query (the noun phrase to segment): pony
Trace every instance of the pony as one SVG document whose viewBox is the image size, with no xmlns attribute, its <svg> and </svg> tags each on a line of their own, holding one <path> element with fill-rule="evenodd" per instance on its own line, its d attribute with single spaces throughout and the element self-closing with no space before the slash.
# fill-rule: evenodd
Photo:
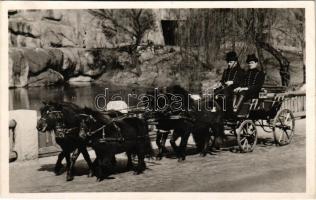
<svg viewBox="0 0 316 200">
<path fill-rule="evenodd" d="M 62 150 L 59 154 L 55 166 L 54 171 L 56 175 L 60 175 L 62 166 L 63 168 L 62 161 L 65 157 L 67 165 L 66 168 L 67 173 L 66 180 L 69 181 L 73 180 L 74 176 L 74 165 L 76 160 L 82 152 L 83 156 L 87 163 L 89 168 L 89 172 L 88 177 L 93 176 L 93 165 L 91 161 L 90 157 L 86 149 L 87 145 L 86 141 L 79 137 L 79 129 L 81 120 L 79 115 L 82 111 L 82 108 L 81 108 L 75 104 L 66 102 L 61 103 L 43 102 L 44 106 L 40 108 L 41 117 L 37 123 L 37 130 L 41 132 L 49 131 L 50 132 L 54 131 L 56 138 L 56 143 L 60 146 Z M 72 156 L 69 155 L 73 152 Z"/>
<path fill-rule="evenodd" d="M 174 130 L 170 140 L 170 143 L 177 157 L 179 162 L 184 161 L 186 157 L 185 153 L 188 140 L 191 133 L 196 144 L 198 150 L 202 156 L 206 156 L 211 135 L 214 135 L 216 140 L 212 145 L 220 146 L 222 136 L 224 135 L 223 114 L 221 107 L 219 106 L 217 102 L 206 98 L 198 102 L 192 99 L 188 91 L 178 85 L 171 85 L 159 91 L 157 89 L 154 94 L 152 91 L 148 92 L 146 98 L 150 100 L 146 102 L 146 118 L 154 118 L 157 124 L 156 127 L 158 129 L 156 142 L 158 147 L 158 153 L 157 158 L 161 160 L 165 147 L 166 136 L 170 130 Z M 181 141 L 178 147 L 175 142 L 180 137 Z M 163 130 L 168 132 L 162 133 L 158 130 Z M 158 95 L 157 92 L 161 92 Z M 203 103 L 205 105 L 199 105 Z"/>
<path fill-rule="evenodd" d="M 151 156 L 154 154 L 149 136 L 147 122 L 144 120 L 136 117 L 120 116 L 113 118 L 106 114 L 86 107 L 84 110 L 84 114 L 86 117 L 81 120 L 79 137 L 91 141 L 90 145 L 94 150 L 96 154 L 96 160 L 97 164 L 96 169 L 96 173 L 97 181 L 101 181 L 110 175 L 111 160 L 115 154 L 126 152 L 128 158 L 127 167 L 129 169 L 134 169 L 134 174 L 140 174 L 147 168 L 144 160 L 146 155 Z M 137 155 L 138 160 L 138 164 L 136 168 L 133 168 L 132 157 L 133 155 Z"/>
</svg>

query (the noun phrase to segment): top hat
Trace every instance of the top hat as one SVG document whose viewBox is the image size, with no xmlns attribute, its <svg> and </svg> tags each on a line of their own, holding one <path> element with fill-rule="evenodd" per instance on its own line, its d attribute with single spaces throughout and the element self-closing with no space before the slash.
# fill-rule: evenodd
<svg viewBox="0 0 316 200">
<path fill-rule="evenodd" d="M 226 60 L 227 62 L 232 61 L 237 61 L 238 59 L 236 52 L 232 51 L 231 51 L 227 53 L 226 56 Z"/>
<path fill-rule="evenodd" d="M 248 63 L 252 61 L 257 62 L 258 62 L 258 58 L 254 55 L 256 54 L 250 54 L 249 56 L 248 54 L 246 61 Z"/>
</svg>

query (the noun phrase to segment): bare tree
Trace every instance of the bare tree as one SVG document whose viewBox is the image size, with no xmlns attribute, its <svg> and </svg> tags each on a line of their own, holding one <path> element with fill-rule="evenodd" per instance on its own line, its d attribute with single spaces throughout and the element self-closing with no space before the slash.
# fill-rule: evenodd
<svg viewBox="0 0 316 200">
<path fill-rule="evenodd" d="M 137 47 L 141 45 L 142 40 L 144 36 L 147 31 L 155 29 L 154 17 L 153 13 L 151 9 L 99 9 L 95 10 L 89 10 L 90 13 L 95 16 L 104 21 L 105 23 L 102 24 L 103 31 L 107 36 L 114 37 L 116 33 L 121 33 L 127 35 L 133 43 L 129 46 L 128 50 L 132 57 L 133 66 L 136 67 L 137 75 L 141 74 L 140 64 L 138 59 L 139 55 L 137 51 Z"/>
<path fill-rule="evenodd" d="M 261 67 L 265 72 L 264 59 L 264 55 L 263 51 L 267 52 L 275 58 L 279 62 L 280 70 L 281 82 L 283 86 L 288 86 L 290 82 L 290 64 L 289 60 L 274 44 L 273 34 L 277 31 L 282 33 L 281 37 L 286 41 L 292 42 L 299 39 L 303 60 L 305 56 L 304 17 L 304 9 L 201 9 L 197 12 L 191 12 L 188 21 L 188 28 L 196 31 L 190 32 L 189 41 L 195 41 L 195 38 L 204 37 L 203 42 L 205 44 L 198 44 L 205 47 L 206 57 L 206 63 L 210 65 L 209 59 L 217 57 L 219 51 L 222 50 L 221 45 L 225 48 L 230 43 L 230 49 L 237 51 L 242 58 L 245 52 L 257 51 Z M 305 69 L 305 63 L 302 68 Z M 210 51 L 210 46 L 212 50 Z"/>
</svg>

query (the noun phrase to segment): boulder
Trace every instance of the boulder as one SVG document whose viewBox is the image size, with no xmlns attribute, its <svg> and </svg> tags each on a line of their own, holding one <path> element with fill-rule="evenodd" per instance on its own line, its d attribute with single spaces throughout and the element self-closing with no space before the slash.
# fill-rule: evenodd
<svg viewBox="0 0 316 200">
<path fill-rule="evenodd" d="M 33 49 L 29 48 L 23 48 L 24 55 L 28 62 L 29 66 L 29 71 L 31 75 L 40 73 L 49 67 L 50 57 L 50 55 L 48 51 L 44 49 L 37 48 Z"/>
<path fill-rule="evenodd" d="M 75 28 L 71 26 L 58 23 L 54 21 L 28 21 L 24 19 L 17 18 L 9 21 L 9 30 L 11 34 L 20 35 L 30 38 L 40 38 L 40 44 L 38 41 L 36 47 L 77 47 L 80 42 L 77 37 L 77 32 Z M 27 45 L 30 43 L 16 42 L 16 44 L 20 44 L 21 46 L 32 47 Z"/>
<path fill-rule="evenodd" d="M 41 40 L 38 38 L 29 37 L 24 35 L 17 35 L 13 33 L 9 34 L 9 47 L 27 47 L 34 48 L 41 47 Z"/>
<path fill-rule="evenodd" d="M 12 33 L 19 35 L 24 35 L 29 37 L 38 38 L 41 36 L 41 27 L 39 23 L 34 21 L 26 21 L 22 19 L 13 19 L 9 20 L 9 31 Z"/>
<path fill-rule="evenodd" d="M 47 19 L 56 21 L 60 21 L 62 18 L 63 17 L 62 10 L 43 10 L 42 13 L 42 17 L 43 19 Z"/>
<path fill-rule="evenodd" d="M 28 82 L 28 86 L 32 87 L 41 86 L 46 86 L 55 85 L 63 82 L 64 80 L 63 76 L 59 73 L 51 69 L 48 69 L 48 70 L 41 73 L 39 75 L 30 77 Z"/>
<path fill-rule="evenodd" d="M 27 59 L 25 58 L 23 50 L 13 48 L 15 49 L 9 49 L 9 63 L 8 67 L 9 75 L 9 87 L 24 87 L 26 86 L 28 82 L 29 70 L 29 65 Z"/>
<path fill-rule="evenodd" d="M 58 49 L 46 49 L 34 48 L 36 49 L 28 48 L 9 48 L 9 87 L 25 87 L 28 83 L 28 78 L 31 76 L 37 75 L 42 72 L 50 68 L 56 71 L 61 71 L 63 60 L 63 52 Z"/>
<path fill-rule="evenodd" d="M 80 69 L 80 61 L 78 51 L 78 49 L 74 48 L 59 48 L 60 51 L 62 51 L 63 55 L 62 71 L 68 71 L 66 72 L 70 74 L 68 75 L 76 75 L 79 73 Z"/>
<path fill-rule="evenodd" d="M 42 22 L 43 21 L 39 22 L 38 23 L 38 24 L 41 28 L 41 37 L 42 47 L 78 47 L 79 42 L 77 37 L 77 33 L 74 27 L 67 25 L 60 24 L 55 22 L 49 22 L 51 21 L 45 22 L 46 21 Z"/>
<path fill-rule="evenodd" d="M 126 52 L 122 52 L 117 56 L 117 60 L 118 64 L 124 67 L 125 66 L 131 66 L 132 64 L 132 59 L 131 55 Z"/>
<path fill-rule="evenodd" d="M 79 76 L 77 77 L 73 77 L 68 80 L 69 83 L 76 82 L 90 82 L 94 80 L 90 77 L 88 76 Z"/>
</svg>

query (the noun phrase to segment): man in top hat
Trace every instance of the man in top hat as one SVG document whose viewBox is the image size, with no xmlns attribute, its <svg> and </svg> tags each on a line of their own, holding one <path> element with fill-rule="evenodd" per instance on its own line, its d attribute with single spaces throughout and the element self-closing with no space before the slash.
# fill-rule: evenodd
<svg viewBox="0 0 316 200">
<path fill-rule="evenodd" d="M 215 90 L 214 93 L 218 95 L 223 95 L 225 98 L 226 110 L 227 110 L 229 114 L 231 110 L 232 112 L 232 102 L 233 90 L 238 87 L 239 87 L 243 79 L 244 75 L 244 71 L 240 66 L 236 52 L 232 51 L 226 54 L 226 61 L 228 65 L 228 66 L 224 71 L 222 77 L 218 86 Z"/>
<path fill-rule="evenodd" d="M 244 79 L 241 86 L 234 89 L 234 97 L 233 102 L 234 112 L 238 112 L 241 104 L 246 100 L 254 98 L 258 98 L 259 94 L 265 79 L 265 75 L 263 71 L 262 71 L 257 68 L 258 62 L 258 58 L 254 55 L 256 54 L 251 54 L 247 56 L 247 60 L 246 61 L 249 67 L 249 69 L 245 74 Z"/>
</svg>

